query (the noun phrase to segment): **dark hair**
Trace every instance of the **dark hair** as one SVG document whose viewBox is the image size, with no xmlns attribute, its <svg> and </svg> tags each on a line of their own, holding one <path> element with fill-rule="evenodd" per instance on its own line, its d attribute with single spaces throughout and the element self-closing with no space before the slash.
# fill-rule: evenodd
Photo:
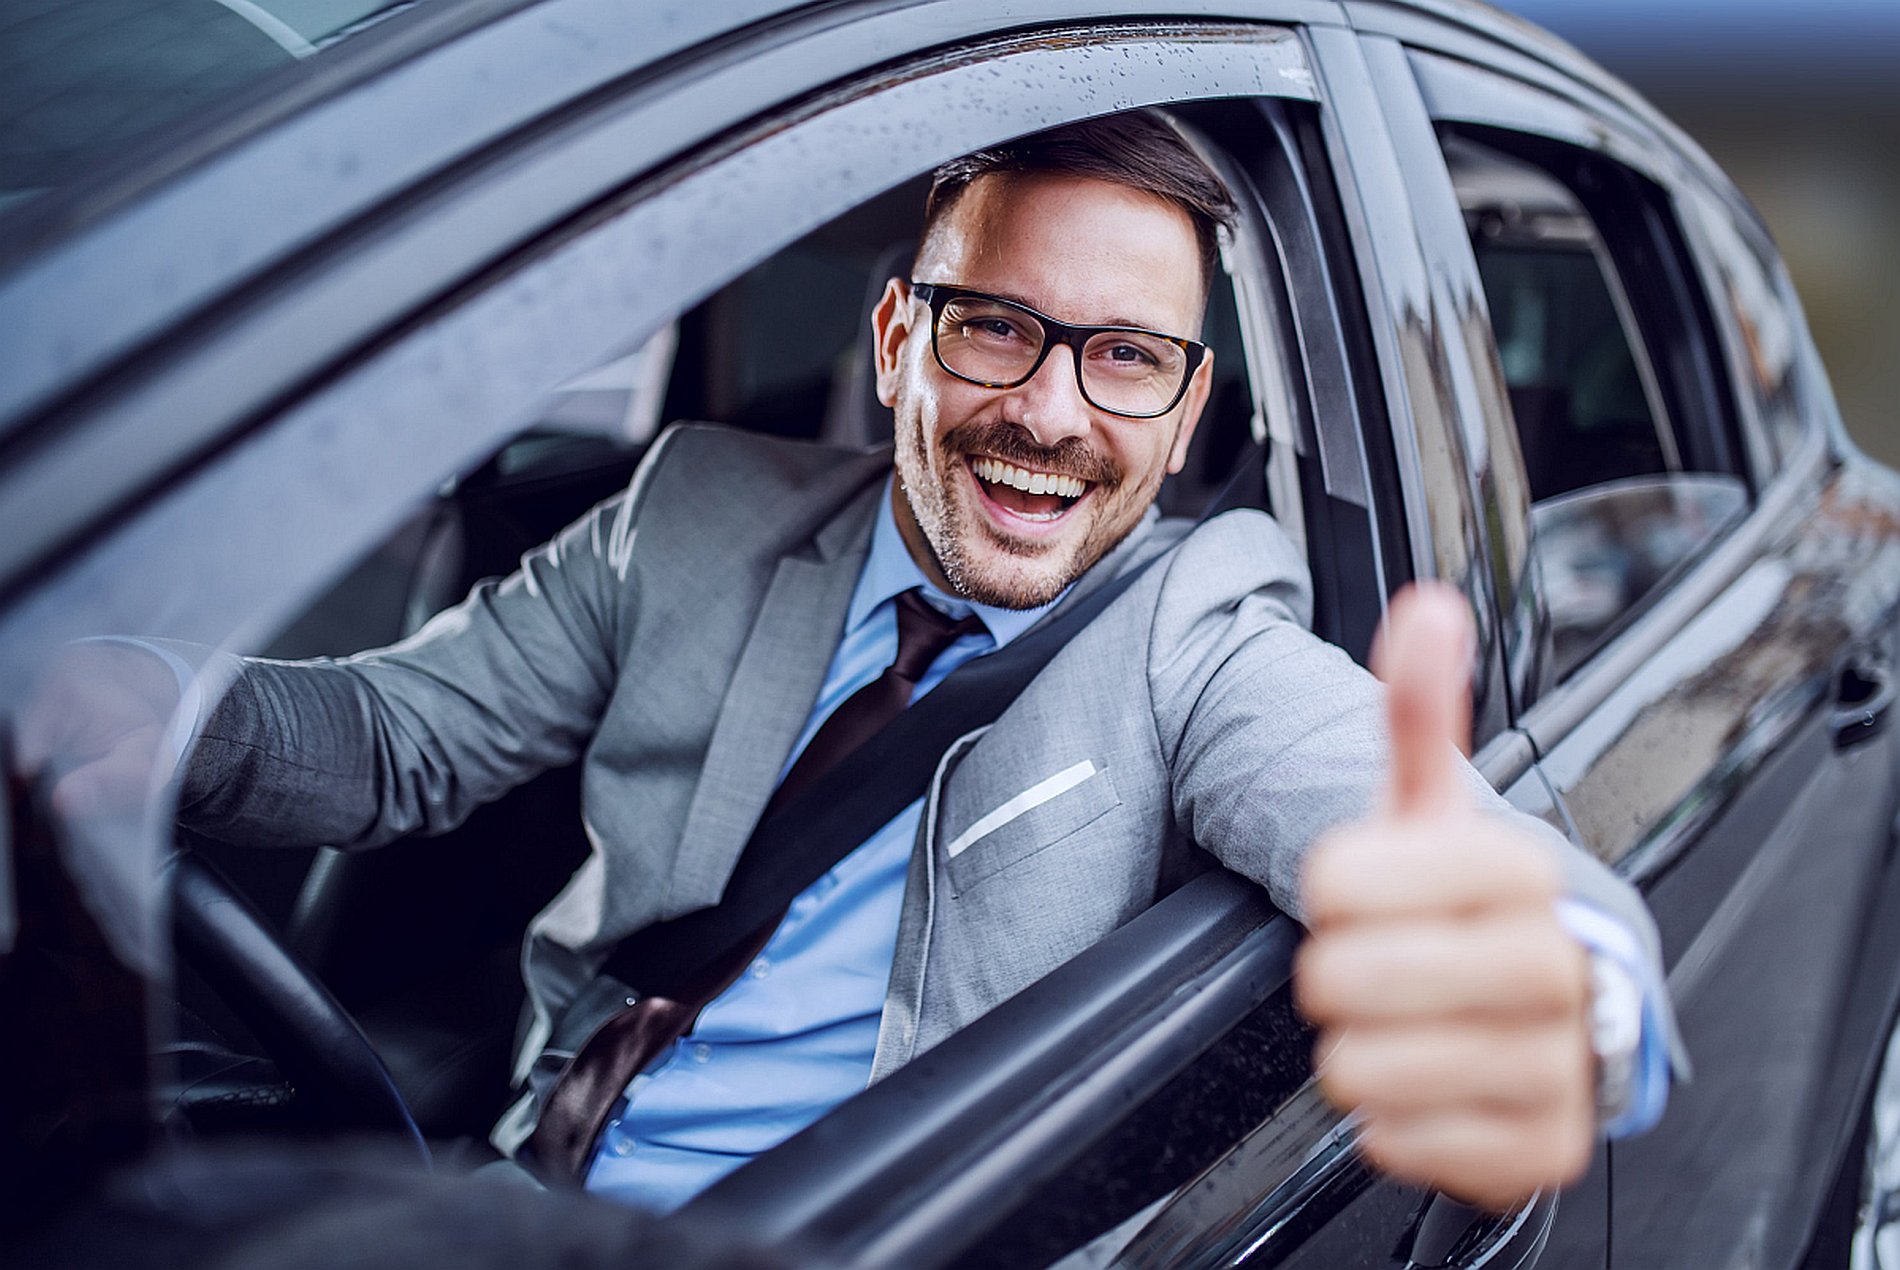
<svg viewBox="0 0 1900 1270">
<path fill-rule="evenodd" d="M 1203 284 L 1210 283 L 1217 265 L 1219 228 L 1233 226 L 1238 208 L 1228 188 L 1168 121 L 1149 111 L 1133 111 L 1060 126 L 958 157 L 936 168 L 924 206 L 923 239 L 977 178 L 993 174 L 1042 173 L 1091 177 L 1154 195 L 1180 206 L 1193 223 L 1200 251 Z"/>
</svg>

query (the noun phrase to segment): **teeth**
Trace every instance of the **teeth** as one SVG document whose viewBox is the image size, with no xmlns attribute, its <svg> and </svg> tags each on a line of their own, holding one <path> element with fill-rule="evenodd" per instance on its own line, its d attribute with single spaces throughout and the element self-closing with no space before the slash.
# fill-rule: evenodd
<svg viewBox="0 0 1900 1270">
<path fill-rule="evenodd" d="M 1030 472 L 992 458 L 979 458 L 972 463 L 972 469 L 979 478 L 991 483 L 1008 485 L 1019 490 L 1033 494 L 1054 494 L 1069 498 L 1078 498 L 1086 491 L 1086 483 L 1076 478 L 1064 475 Z"/>
</svg>

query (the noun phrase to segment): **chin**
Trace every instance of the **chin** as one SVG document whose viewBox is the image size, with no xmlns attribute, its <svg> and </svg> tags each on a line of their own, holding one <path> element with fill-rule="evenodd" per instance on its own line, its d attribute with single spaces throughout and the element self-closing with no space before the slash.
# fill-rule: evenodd
<svg viewBox="0 0 1900 1270">
<path fill-rule="evenodd" d="M 1077 574 L 1053 574 L 1042 570 L 1030 571 L 1006 568 L 946 569 L 946 575 L 964 598 L 990 607 L 1020 610 L 1038 608 L 1057 598 Z"/>
<path fill-rule="evenodd" d="M 964 524 L 959 539 L 938 549 L 939 563 L 944 574 L 963 598 L 992 607 L 1030 610 L 1050 603 L 1099 559 L 1100 553 L 1084 560 L 1087 534 L 1080 541 L 1019 543 L 993 535 L 986 527 Z"/>
</svg>

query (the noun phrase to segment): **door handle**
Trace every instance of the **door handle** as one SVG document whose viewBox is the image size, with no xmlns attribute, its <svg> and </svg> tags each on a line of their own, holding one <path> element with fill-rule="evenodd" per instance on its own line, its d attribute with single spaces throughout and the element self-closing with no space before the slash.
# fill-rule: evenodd
<svg viewBox="0 0 1900 1270">
<path fill-rule="evenodd" d="M 1415 1226 L 1407 1266 L 1421 1270 L 1431 1270 L 1451 1266 L 1454 1250 L 1471 1235 L 1477 1233 L 1491 1218 L 1485 1211 L 1436 1193 L 1427 1202 Z"/>
<path fill-rule="evenodd" d="M 1884 732 L 1895 696 L 1893 675 L 1885 665 L 1857 659 L 1846 664 L 1836 676 L 1830 728 L 1836 750 L 1845 750 L 1873 739 Z"/>
<path fill-rule="evenodd" d="M 1544 1248 L 1554 1219 L 1558 1196 L 1553 1192 L 1540 1192 L 1512 1211 L 1498 1215 L 1435 1193 L 1427 1199 L 1412 1228 L 1409 1245 L 1404 1254 L 1404 1270 L 1474 1270 L 1479 1267 L 1516 1270 L 1532 1265 Z"/>
</svg>

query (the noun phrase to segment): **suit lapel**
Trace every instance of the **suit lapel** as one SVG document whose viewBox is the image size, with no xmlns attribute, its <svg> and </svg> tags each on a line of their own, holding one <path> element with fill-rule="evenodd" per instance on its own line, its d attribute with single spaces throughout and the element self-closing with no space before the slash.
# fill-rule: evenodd
<svg viewBox="0 0 1900 1270">
<path fill-rule="evenodd" d="M 805 549 L 782 556 L 778 561 L 726 693 L 683 830 L 662 916 L 669 918 L 717 900 L 776 783 L 778 773 L 809 716 L 839 641 L 845 613 L 868 551 L 872 521 L 888 485 L 877 480 L 820 529 Z"/>
</svg>

